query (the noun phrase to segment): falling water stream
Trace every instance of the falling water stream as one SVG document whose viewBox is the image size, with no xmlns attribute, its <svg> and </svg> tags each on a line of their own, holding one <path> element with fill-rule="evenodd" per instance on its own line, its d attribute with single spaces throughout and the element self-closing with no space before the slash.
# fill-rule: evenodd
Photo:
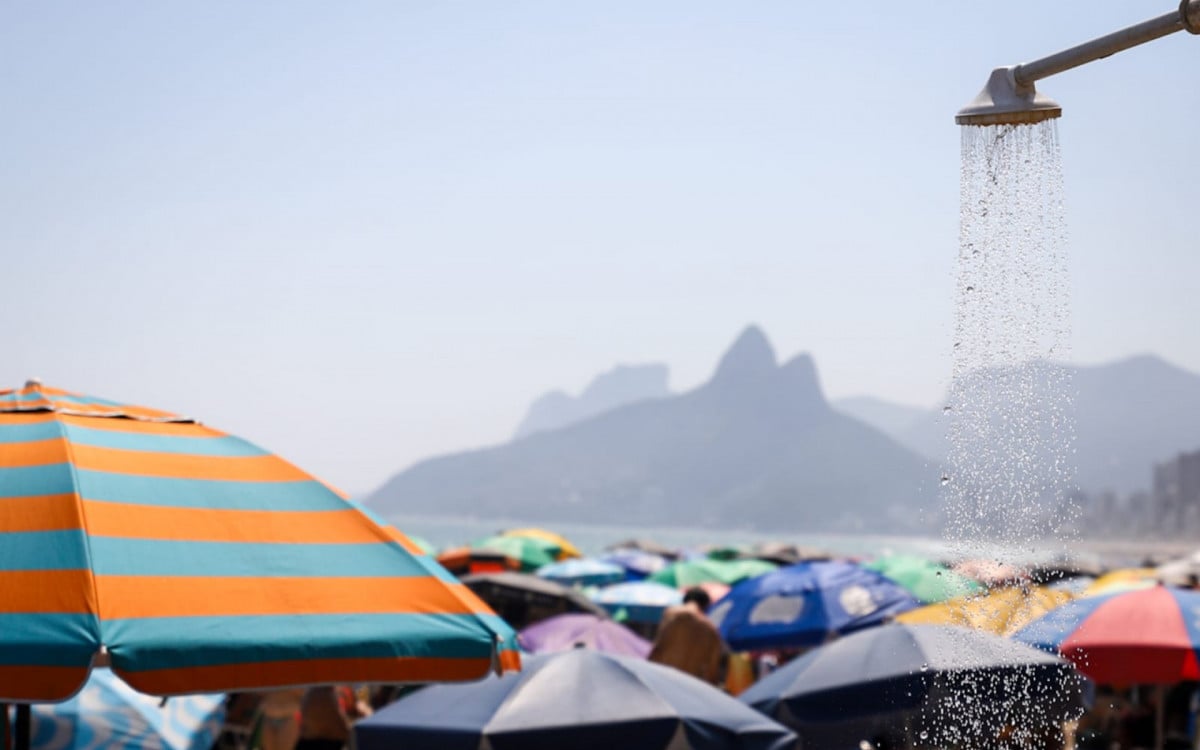
<svg viewBox="0 0 1200 750">
<path fill-rule="evenodd" d="M 1073 486 L 1073 391 L 1070 373 L 1064 365 L 1070 354 L 1070 300 L 1061 157 L 1055 120 L 1029 125 L 964 126 L 962 130 L 961 214 L 952 382 L 943 415 L 949 444 L 947 467 L 942 479 L 945 540 L 960 558 L 984 558 L 988 563 L 1020 569 L 1036 550 L 1070 550 L 1076 516 L 1070 505 Z M 1055 723 L 1030 715 L 1074 686 L 1034 681 L 1027 673 L 992 671 L 948 678 L 941 691 L 948 696 L 924 717 L 921 739 L 962 747 L 985 747 L 1007 732 L 1007 747 L 1038 748 L 1046 746 L 1040 728 Z"/>
</svg>

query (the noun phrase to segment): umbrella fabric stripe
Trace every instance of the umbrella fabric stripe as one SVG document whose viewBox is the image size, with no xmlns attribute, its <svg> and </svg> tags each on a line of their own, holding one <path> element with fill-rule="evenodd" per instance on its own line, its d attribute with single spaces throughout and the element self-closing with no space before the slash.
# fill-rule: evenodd
<svg viewBox="0 0 1200 750">
<path fill-rule="evenodd" d="M 91 571 L 84 569 L 62 569 L 58 570 L 28 570 L 0 571 L 0 618 L 7 613 L 94 613 L 97 609 L 94 597 L 95 586 Z"/>
<path fill-rule="evenodd" d="M 143 575 L 213 577 L 237 576 L 264 577 L 392 577 L 399 575 L 425 576 L 425 569 L 408 556 L 401 553 L 391 540 L 368 544 L 268 544 L 120 538 L 92 536 L 90 540 L 93 568 L 97 575 Z"/>
<path fill-rule="evenodd" d="M 20 686 L 21 699 L 36 703 L 61 701 L 69 697 L 79 690 L 87 679 L 89 668 L 76 666 L 24 665 L 14 665 L 0 664 L 0 686 Z"/>
<path fill-rule="evenodd" d="M 137 661 L 138 671 L 155 670 L 171 665 L 182 667 L 258 663 L 261 659 L 261 643 L 276 643 L 274 652 L 300 661 L 310 654 L 320 652 L 324 658 L 344 659 L 416 657 L 428 656 L 430 639 L 438 638 L 437 654 L 451 658 L 480 659 L 491 658 L 496 646 L 494 638 L 478 627 L 479 618 L 471 615 L 427 614 L 293 615 L 134 619 L 105 620 L 101 628 L 114 668 L 128 670 L 130 661 Z M 218 643 L 213 643 L 204 631 L 228 634 Z M 155 663 L 165 658 L 169 664 Z M 203 642 L 204 649 L 194 647 Z"/>
<path fill-rule="evenodd" d="M 15 532 L 0 532 L 0 571 L 83 569 L 89 567 L 84 537 L 79 529 L 70 530 Z M 7 592 L 0 591 L 0 597 Z"/>
<path fill-rule="evenodd" d="M 1049 652 L 1056 652 L 1059 644 L 1078 626 L 1081 621 L 1091 616 L 1099 606 L 1117 594 L 1077 599 L 1051 611 L 1042 617 L 1018 631 L 1013 637 L 1016 640 Z"/>
<path fill-rule="evenodd" d="M 0 498 L 0 527 L 9 532 L 43 531 L 78 529 L 83 526 L 76 497 L 72 494 L 58 494 L 27 497 Z"/>
<path fill-rule="evenodd" d="M 185 578 L 138 575 L 114 576 L 96 575 L 96 586 L 100 602 L 100 615 L 106 621 L 120 619 L 206 616 L 312 615 L 348 613 L 352 618 L 362 614 L 426 613 L 431 612 L 490 615 L 490 610 L 477 600 L 455 595 L 454 586 L 425 576 L 365 578 L 329 577 L 282 578 L 278 577 L 209 577 Z M 176 596 L 181 589 L 187 591 L 187 597 Z"/>
<path fill-rule="evenodd" d="M 0 431 L 0 445 L 46 440 L 59 437 L 63 434 L 60 427 L 53 419 L 45 419 L 22 424 L 6 425 L 4 429 Z"/>
<path fill-rule="evenodd" d="M 210 481 L 238 481 L 279 482 L 311 480 L 310 476 L 293 465 L 274 455 L 233 456 L 195 455 L 116 449 L 85 445 L 72 442 L 72 463 L 79 469 L 137 476 L 167 477 L 181 479 L 204 479 Z"/>
<path fill-rule="evenodd" d="M 60 435 L 49 439 L 16 443 L 6 443 L 3 451 L 0 451 L 0 470 L 43 466 L 63 463 L 67 454 L 67 443 Z"/>
<path fill-rule="evenodd" d="M 270 454 L 251 443 L 236 437 L 218 434 L 199 436 L 182 436 L 108 430 L 68 425 L 65 431 L 72 444 L 101 448 L 171 454 L 188 454 L 197 456 L 234 457 L 266 456 Z M 134 424 L 152 424 L 135 422 Z"/>
<path fill-rule="evenodd" d="M 83 504 L 89 533 L 95 537 L 107 537 L 224 542 L 353 544 L 387 542 L 392 538 L 384 529 L 364 524 L 358 511 L 350 509 L 318 511 L 222 510 L 135 505 L 85 500 Z M 4 505 L 0 502 L 0 514 Z"/>
<path fill-rule="evenodd" d="M 76 472 L 81 496 L 88 499 L 146 505 L 225 509 L 266 510 L 340 510 L 346 507 L 345 502 L 323 484 L 314 480 L 287 482 L 242 482 L 133 476 L 81 469 Z M 64 492 L 72 491 L 68 483 Z M 30 491 L 15 494 L 35 494 Z M 70 482 L 69 473 L 65 479 Z"/>
<path fill-rule="evenodd" d="M 70 465 L 65 463 L 23 468 L 10 468 L 0 469 L 0 500 L 13 497 L 25 497 L 46 494 L 58 495 L 75 493 L 75 488 Z"/>
<path fill-rule="evenodd" d="M 97 651 L 100 643 L 98 622 L 94 616 L 83 614 L 44 614 L 19 613 L 15 614 L 0 614 L 0 631 L 5 635 L 0 644 L 0 664 L 13 665 L 30 665 L 69 666 L 87 662 Z"/>
<path fill-rule="evenodd" d="M 117 669 L 118 675 L 140 692 L 155 695 L 182 695 L 198 692 L 228 692 L 232 689 L 245 690 L 250 679 L 261 689 L 285 686 L 339 683 L 385 683 L 471 681 L 485 677 L 492 669 L 492 659 L 463 659 L 422 657 L 371 659 L 326 659 L 257 663 L 252 665 L 234 664 L 133 672 Z"/>
</svg>

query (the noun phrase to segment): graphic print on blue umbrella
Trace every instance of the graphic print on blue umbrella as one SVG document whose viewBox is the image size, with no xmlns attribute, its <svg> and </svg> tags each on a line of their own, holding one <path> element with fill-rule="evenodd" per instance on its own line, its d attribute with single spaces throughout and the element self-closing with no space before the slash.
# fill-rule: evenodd
<svg viewBox="0 0 1200 750">
<path fill-rule="evenodd" d="M 832 637 L 880 624 L 901 613 L 917 607 L 919 603 L 903 588 L 879 574 L 849 562 L 800 562 L 738 584 L 709 611 L 709 616 L 718 626 L 725 641 L 735 650 L 753 650 L 808 647 L 820 644 Z"/>
</svg>

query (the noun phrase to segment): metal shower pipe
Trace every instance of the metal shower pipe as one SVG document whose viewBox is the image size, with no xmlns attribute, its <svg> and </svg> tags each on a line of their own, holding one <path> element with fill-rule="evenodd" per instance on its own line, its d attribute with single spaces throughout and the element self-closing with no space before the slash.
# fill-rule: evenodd
<svg viewBox="0 0 1200 750">
<path fill-rule="evenodd" d="M 1030 62 L 995 69 L 980 95 L 956 114 L 956 122 L 964 125 L 1016 124 L 1029 123 L 1061 116 L 1061 106 L 1036 92 L 1034 83 L 1050 76 L 1182 30 L 1200 35 L 1200 0 L 1181 0 L 1177 10 Z"/>
</svg>

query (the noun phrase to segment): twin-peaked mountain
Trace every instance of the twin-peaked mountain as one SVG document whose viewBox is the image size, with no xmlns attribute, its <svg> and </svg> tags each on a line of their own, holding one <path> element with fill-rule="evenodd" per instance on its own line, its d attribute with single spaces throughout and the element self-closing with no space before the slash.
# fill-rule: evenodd
<svg viewBox="0 0 1200 750">
<path fill-rule="evenodd" d="M 452 515 L 629 524 L 699 525 L 788 530 L 865 528 L 898 531 L 917 527 L 916 506 L 928 505 L 940 470 L 875 428 L 831 408 L 822 393 L 812 357 L 801 354 L 781 364 L 759 328 L 746 329 L 721 360 L 710 381 L 683 394 L 641 398 L 561 427 L 531 431 L 507 444 L 424 460 L 389 480 L 366 501 L 384 514 Z"/>
</svg>

